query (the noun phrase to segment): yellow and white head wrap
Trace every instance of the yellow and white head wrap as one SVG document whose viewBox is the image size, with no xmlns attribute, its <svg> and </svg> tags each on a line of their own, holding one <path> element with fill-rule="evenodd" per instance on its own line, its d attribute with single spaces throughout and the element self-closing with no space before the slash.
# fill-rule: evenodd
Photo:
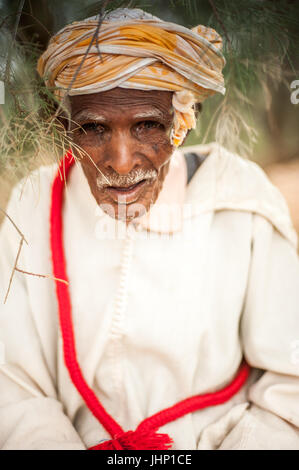
<svg viewBox="0 0 299 470">
<path fill-rule="evenodd" d="M 65 27 L 52 37 L 46 50 L 39 59 L 37 69 L 49 87 L 56 87 L 55 94 L 61 100 L 67 90 L 69 95 L 76 95 L 101 92 L 117 87 L 147 90 L 164 90 L 173 92 L 173 106 L 175 111 L 174 128 L 172 132 L 172 144 L 178 146 L 182 143 L 189 129 L 194 128 L 196 124 L 194 108 L 195 104 L 218 92 L 225 94 L 224 80 L 222 70 L 226 62 L 222 52 L 222 39 L 214 29 L 200 25 L 191 29 L 176 24 L 163 21 L 139 9 L 116 9 L 105 16 L 98 33 L 98 48 L 94 41 L 70 90 L 68 88 L 96 31 L 99 20 L 97 16 L 73 23 Z"/>
</svg>

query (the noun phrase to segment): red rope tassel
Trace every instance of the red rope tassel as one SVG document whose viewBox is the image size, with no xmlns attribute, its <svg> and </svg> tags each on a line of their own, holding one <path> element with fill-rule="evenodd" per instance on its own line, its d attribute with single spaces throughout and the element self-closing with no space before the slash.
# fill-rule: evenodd
<svg viewBox="0 0 299 470">
<path fill-rule="evenodd" d="M 225 402 L 238 392 L 249 376 L 250 367 L 244 360 L 237 375 L 229 385 L 218 391 L 188 398 L 147 418 L 140 423 L 135 431 L 124 431 L 118 423 L 109 415 L 85 380 L 77 360 L 76 350 L 71 311 L 71 302 L 68 285 L 56 280 L 56 289 L 59 312 L 59 318 L 63 341 L 64 360 L 72 381 L 88 407 L 112 438 L 89 449 L 94 450 L 166 450 L 172 446 L 173 440 L 166 434 L 157 433 L 158 428 L 191 412 L 210 406 L 214 406 Z M 74 162 L 71 151 L 68 151 L 61 163 L 53 183 L 50 219 L 50 240 L 52 256 L 53 272 L 55 278 L 68 281 L 63 242 L 63 221 L 62 217 L 63 199 L 63 192 L 65 185 L 64 174 L 66 179 Z"/>
<path fill-rule="evenodd" d="M 173 445 L 173 441 L 167 434 L 163 434 L 152 431 L 136 430 L 138 431 L 129 431 L 118 436 L 111 440 L 108 440 L 93 447 L 89 448 L 89 450 L 167 450 Z"/>
</svg>

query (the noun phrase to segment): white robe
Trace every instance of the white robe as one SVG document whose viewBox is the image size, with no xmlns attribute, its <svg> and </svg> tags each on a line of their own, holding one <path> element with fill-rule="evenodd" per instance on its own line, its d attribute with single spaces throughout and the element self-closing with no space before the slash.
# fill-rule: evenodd
<svg viewBox="0 0 299 470">
<path fill-rule="evenodd" d="M 135 429 L 141 420 L 189 396 L 218 390 L 228 384 L 236 373 L 243 355 L 253 369 L 249 382 L 227 403 L 189 414 L 160 428 L 174 439 L 174 449 L 299 449 L 299 261 L 297 253 L 297 237 L 284 199 L 258 166 L 212 143 L 194 149 L 210 153 L 191 180 L 186 190 L 185 205 L 188 209 L 182 220 L 182 226 L 174 234 L 147 232 L 137 227 L 117 237 L 111 235 L 116 226 L 123 229 L 125 224 L 113 220 L 98 208 L 80 167 L 73 168 L 68 183 L 66 200 L 63 212 L 65 248 L 78 360 L 86 380 L 107 410 L 125 430 Z M 0 337 L 3 363 L 0 369 L 0 449 L 85 449 L 110 437 L 86 406 L 71 381 L 63 359 L 54 281 L 16 272 L 6 305 L 3 300 L 17 252 L 20 236 L 7 218 L 2 225 L 0 240 Z M 18 267 L 34 273 L 51 274 L 51 256 L 49 248 L 49 222 L 50 190 L 56 167 L 48 166 L 33 174 L 31 179 L 18 185 L 13 192 L 7 210 L 29 242 L 23 246 Z"/>
</svg>

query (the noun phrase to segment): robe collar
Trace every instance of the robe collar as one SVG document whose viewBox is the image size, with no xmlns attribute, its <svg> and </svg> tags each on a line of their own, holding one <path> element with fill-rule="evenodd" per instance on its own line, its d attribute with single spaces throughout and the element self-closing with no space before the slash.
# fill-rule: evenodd
<svg viewBox="0 0 299 470">
<path fill-rule="evenodd" d="M 298 244 L 298 238 L 292 223 L 288 207 L 285 200 L 279 191 L 270 181 L 260 166 L 252 161 L 248 161 L 215 142 L 177 149 L 172 156 L 169 172 L 165 179 L 163 187 L 156 202 L 147 214 L 139 219 L 135 219 L 127 226 L 136 233 L 145 231 L 161 234 L 171 234 L 183 230 L 185 223 L 202 213 L 229 210 L 244 211 L 261 215 L 270 221 L 277 230 L 297 248 Z M 127 233 L 126 224 L 110 217 L 98 206 L 91 192 L 86 178 L 80 164 L 76 164 L 70 175 L 66 197 L 71 197 L 72 204 L 76 204 L 81 213 L 82 223 L 93 224 L 101 221 L 107 233 Z M 198 153 L 206 157 L 187 185 L 187 169 L 183 154 Z M 100 227 L 97 233 L 101 233 Z"/>
</svg>

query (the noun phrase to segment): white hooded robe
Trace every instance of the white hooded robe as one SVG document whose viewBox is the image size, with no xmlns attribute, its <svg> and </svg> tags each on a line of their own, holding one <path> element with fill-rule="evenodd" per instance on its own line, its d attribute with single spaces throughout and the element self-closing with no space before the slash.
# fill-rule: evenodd
<svg viewBox="0 0 299 470">
<path fill-rule="evenodd" d="M 189 414 L 160 428 L 174 439 L 174 449 L 299 449 L 299 260 L 297 252 L 297 236 L 292 225 L 286 202 L 258 165 L 228 151 L 216 143 L 197 147 L 192 150 L 209 154 L 186 187 L 183 216 L 175 230 L 168 230 L 163 216 L 163 230 L 146 230 L 139 226 L 124 230 L 125 224 L 115 221 L 98 207 L 80 167 L 76 165 L 70 172 L 63 211 L 65 251 L 78 360 L 86 380 L 105 408 L 124 430 L 135 429 L 143 419 L 190 396 L 215 391 L 227 385 L 237 372 L 243 355 L 253 370 L 248 382 L 229 402 Z M 71 381 L 64 363 L 54 281 L 15 272 L 7 303 L 3 302 L 21 237 L 7 218 L 1 227 L 0 242 L 0 339 L 2 364 L 0 368 L 0 449 L 85 449 L 111 437 L 89 410 Z M 17 267 L 29 272 L 48 275 L 52 273 L 49 233 L 50 191 L 57 166 L 44 166 L 14 189 L 7 210 L 28 241 L 22 249 Z"/>
</svg>

